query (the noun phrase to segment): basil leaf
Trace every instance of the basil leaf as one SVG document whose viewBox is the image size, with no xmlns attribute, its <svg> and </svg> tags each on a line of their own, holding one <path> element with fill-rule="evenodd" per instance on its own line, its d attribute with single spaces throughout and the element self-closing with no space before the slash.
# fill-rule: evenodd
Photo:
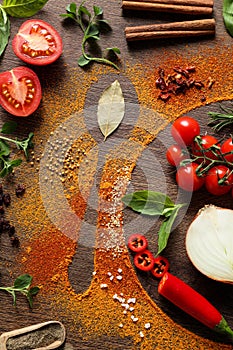
<svg viewBox="0 0 233 350">
<path fill-rule="evenodd" d="M 5 134 L 9 134 L 13 133 L 16 129 L 17 127 L 17 123 L 14 121 L 8 121 L 10 122 L 5 122 L 2 127 L 1 132 L 1 133 Z"/>
<path fill-rule="evenodd" d="M 7 12 L 7 14 L 13 17 L 20 17 L 18 18 L 30 17 L 34 15 L 40 10 L 44 7 L 48 0 L 3 0 L 2 8 Z"/>
<path fill-rule="evenodd" d="M 226 28 L 232 37 L 233 35 L 233 4 L 232 0 L 224 0 L 223 3 L 223 15 L 224 23 Z"/>
<path fill-rule="evenodd" d="M 24 289 L 29 287 L 32 281 L 32 276 L 28 275 L 29 274 L 25 274 L 23 275 L 22 275 L 16 278 L 15 282 L 14 283 L 14 288 L 17 289 Z"/>
<path fill-rule="evenodd" d="M 99 30 L 97 26 L 95 25 L 91 25 L 89 28 L 89 29 L 86 34 L 88 38 L 89 37 L 95 36 L 99 35 Z"/>
<path fill-rule="evenodd" d="M 184 205 L 178 205 L 174 207 L 172 212 L 169 217 L 166 217 L 164 221 L 162 223 L 159 230 L 158 235 L 158 250 L 157 255 L 158 255 L 164 250 L 167 245 L 168 240 L 170 236 L 172 230 L 172 226 L 177 216 L 179 209 Z"/>
<path fill-rule="evenodd" d="M 111 47 L 113 48 L 108 48 L 105 50 L 111 51 L 116 54 L 120 54 L 121 53 L 120 49 L 116 47 Z"/>
<path fill-rule="evenodd" d="M 8 17 L 7 14 L 4 9 L 0 6 L 0 56 L 2 55 L 8 43 L 9 38 L 10 34 L 10 22 Z"/>
<path fill-rule="evenodd" d="M 135 211 L 148 215 L 155 215 L 159 216 L 164 214 L 164 208 L 173 208 L 174 204 L 169 197 L 164 194 L 160 192 L 150 191 L 142 190 L 144 191 L 137 191 L 131 194 L 129 194 L 125 195 L 122 199 L 123 203 L 130 207 Z"/>
</svg>

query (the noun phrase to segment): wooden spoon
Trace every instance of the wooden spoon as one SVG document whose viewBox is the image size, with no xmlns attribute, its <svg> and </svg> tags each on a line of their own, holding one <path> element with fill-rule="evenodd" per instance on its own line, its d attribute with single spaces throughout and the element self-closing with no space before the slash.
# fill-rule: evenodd
<svg viewBox="0 0 233 350">
<path fill-rule="evenodd" d="M 41 329 L 47 326 L 52 324 L 57 325 L 61 328 L 62 333 L 61 338 L 60 340 L 57 340 L 50 344 L 44 347 L 35 348 L 30 350 L 50 350 L 58 348 L 58 347 L 64 343 L 66 335 L 65 327 L 64 326 L 61 322 L 57 321 L 46 321 L 48 322 L 41 323 L 26 327 L 3 333 L 0 337 L 0 350 L 7 350 L 7 343 L 8 339 L 28 333 Z"/>
</svg>

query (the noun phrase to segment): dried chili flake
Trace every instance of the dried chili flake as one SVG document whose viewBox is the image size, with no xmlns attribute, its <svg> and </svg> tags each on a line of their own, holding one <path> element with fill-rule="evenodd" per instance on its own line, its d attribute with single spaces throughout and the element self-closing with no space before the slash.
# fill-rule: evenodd
<svg viewBox="0 0 233 350">
<path fill-rule="evenodd" d="M 158 98 L 165 102 L 169 100 L 172 95 L 176 95 L 185 94 L 187 90 L 188 90 L 194 87 L 200 90 L 204 87 L 204 83 L 200 80 L 197 80 L 190 76 L 193 72 L 197 71 L 195 66 L 188 66 L 185 68 L 176 65 L 173 69 L 174 73 L 170 73 L 165 77 L 165 71 L 161 68 L 159 68 L 158 73 L 159 77 L 156 80 L 156 86 L 160 91 Z M 209 79 L 209 81 L 208 86 L 212 85 L 211 84 Z"/>
</svg>

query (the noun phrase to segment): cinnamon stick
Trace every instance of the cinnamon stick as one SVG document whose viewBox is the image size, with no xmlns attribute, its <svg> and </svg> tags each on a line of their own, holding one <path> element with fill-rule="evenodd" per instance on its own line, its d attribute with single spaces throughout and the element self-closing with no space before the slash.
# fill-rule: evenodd
<svg viewBox="0 0 233 350">
<path fill-rule="evenodd" d="M 196 6 L 209 7 L 213 7 L 214 3 L 213 0 L 140 0 L 140 2 L 148 2 L 162 4 L 182 5 L 187 6 Z M 130 1 L 136 1 L 134 0 L 127 0 Z"/>
<path fill-rule="evenodd" d="M 176 4 L 159 2 L 155 0 L 147 0 L 149 1 L 141 0 L 123 0 L 122 3 L 122 9 L 125 10 L 135 10 L 148 11 L 167 12 L 183 14 L 196 15 L 208 15 L 212 14 L 213 10 L 213 6 L 187 5 L 177 3 L 178 0 L 172 0 L 177 2 L 176 3 Z"/>
<path fill-rule="evenodd" d="M 157 24 L 131 27 L 126 27 L 125 30 L 126 39 L 129 41 L 144 40 L 154 39 L 169 38 L 174 38 L 191 36 L 214 35 L 215 33 L 215 19 L 201 19 L 203 20 L 198 20 L 178 22 L 173 22 Z"/>
</svg>

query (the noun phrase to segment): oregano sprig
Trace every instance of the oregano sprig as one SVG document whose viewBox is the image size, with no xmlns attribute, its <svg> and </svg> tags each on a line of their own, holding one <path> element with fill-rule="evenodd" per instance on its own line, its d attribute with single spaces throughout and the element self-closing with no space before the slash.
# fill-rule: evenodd
<svg viewBox="0 0 233 350">
<path fill-rule="evenodd" d="M 12 295 L 13 299 L 13 304 L 15 307 L 16 303 L 16 293 L 18 292 L 26 296 L 27 299 L 29 303 L 29 305 L 32 309 L 33 303 L 33 296 L 35 296 L 39 291 L 39 287 L 36 286 L 32 287 L 31 286 L 32 281 L 33 277 L 28 274 L 23 274 L 16 278 L 14 282 L 13 286 L 5 287 L 0 287 L 0 291 L 1 290 L 5 291 Z"/>
<path fill-rule="evenodd" d="M 102 8 L 98 6 L 93 5 L 93 14 L 88 10 L 86 6 L 84 6 L 85 1 L 83 1 L 79 7 L 74 3 L 69 4 L 66 8 L 66 13 L 59 15 L 64 18 L 69 18 L 77 23 L 80 27 L 83 33 L 83 37 L 81 46 L 82 48 L 82 54 L 78 60 L 78 65 L 82 67 L 86 66 L 92 62 L 95 62 L 105 64 L 112 66 L 117 69 L 119 69 L 117 65 L 105 57 L 92 57 L 86 50 L 87 44 L 94 40 L 95 41 L 100 40 L 100 31 L 102 24 L 110 28 L 108 22 L 102 18 L 103 12 Z M 108 53 L 113 53 L 115 56 L 120 53 L 119 48 L 115 47 L 111 47 L 104 50 Z"/>
<path fill-rule="evenodd" d="M 165 248 L 167 246 L 168 240 L 172 231 L 172 228 L 179 211 L 185 204 L 176 204 L 166 195 L 160 192 L 142 190 L 127 194 L 122 198 L 123 203 L 135 211 L 145 215 L 162 216 L 163 218 L 162 224 L 160 226 L 158 234 L 158 248 L 157 255 L 159 255 Z"/>
<path fill-rule="evenodd" d="M 1 130 L 0 131 L 0 177 L 4 177 L 11 173 L 15 167 L 19 166 L 22 162 L 22 159 L 11 159 L 11 149 L 9 143 L 13 143 L 16 147 L 24 152 L 26 158 L 27 160 L 29 155 L 28 153 L 29 149 L 33 147 L 33 144 L 32 139 L 34 135 L 31 131 L 28 136 L 28 137 L 23 139 L 23 140 L 14 139 L 3 135 L 6 134 L 10 134 L 14 132 L 18 124 L 12 121 L 13 122 L 7 122 L 3 125 Z"/>
</svg>

